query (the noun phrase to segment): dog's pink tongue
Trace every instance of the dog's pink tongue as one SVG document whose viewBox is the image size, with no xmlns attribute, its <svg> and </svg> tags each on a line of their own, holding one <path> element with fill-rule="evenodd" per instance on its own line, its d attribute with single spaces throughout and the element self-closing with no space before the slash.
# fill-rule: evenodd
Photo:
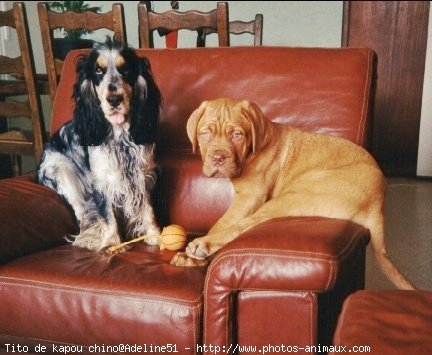
<svg viewBox="0 0 432 355">
<path fill-rule="evenodd" d="M 115 124 L 120 125 L 125 122 L 125 116 L 122 114 L 117 112 L 113 114 L 108 117 L 109 121 Z"/>
</svg>

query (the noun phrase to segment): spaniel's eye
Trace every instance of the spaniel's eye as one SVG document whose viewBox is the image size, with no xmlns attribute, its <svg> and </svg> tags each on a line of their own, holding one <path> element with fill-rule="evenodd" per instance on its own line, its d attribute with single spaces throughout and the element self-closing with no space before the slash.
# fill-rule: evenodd
<svg viewBox="0 0 432 355">
<path fill-rule="evenodd" d="M 103 73 L 103 72 L 102 68 L 98 67 L 96 70 L 96 74 L 98 75 L 102 75 Z"/>
<path fill-rule="evenodd" d="M 126 76 L 129 74 L 129 71 L 127 67 L 120 67 L 118 70 L 121 75 Z"/>
</svg>

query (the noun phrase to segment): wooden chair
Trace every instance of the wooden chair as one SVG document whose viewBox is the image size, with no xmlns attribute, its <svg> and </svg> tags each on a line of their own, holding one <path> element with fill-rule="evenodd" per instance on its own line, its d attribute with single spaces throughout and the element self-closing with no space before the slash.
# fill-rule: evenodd
<svg viewBox="0 0 432 355">
<path fill-rule="evenodd" d="M 57 28 L 63 28 L 72 30 L 81 29 L 91 30 L 106 29 L 113 31 L 114 35 L 116 39 L 125 43 L 127 42 L 123 5 L 121 4 L 112 4 L 112 11 L 101 14 L 89 11 L 80 13 L 69 11 L 61 13 L 49 10 L 48 3 L 38 3 L 38 9 L 39 19 L 43 45 L 45 56 L 46 67 L 51 99 L 54 100 L 59 78 L 63 67 L 63 61 L 55 56 L 53 30 Z"/>
<path fill-rule="evenodd" d="M 248 22 L 238 21 L 233 21 L 229 23 L 229 30 L 230 34 L 239 35 L 244 33 L 248 33 L 254 35 L 254 45 L 258 46 L 262 45 L 263 29 L 263 14 L 256 14 L 254 20 Z M 198 30 L 197 47 L 205 47 L 206 39 L 207 34 L 215 33 L 214 29 L 208 28 L 203 28 Z"/>
<path fill-rule="evenodd" d="M 160 29 L 171 31 L 175 31 L 185 29 L 195 31 L 201 28 L 211 28 L 218 34 L 219 42 L 219 46 L 229 46 L 228 13 L 228 2 L 218 2 L 216 9 L 206 13 L 193 10 L 184 12 L 172 10 L 162 13 L 158 13 L 148 10 L 145 4 L 141 3 L 138 6 L 140 48 L 153 48 L 152 37 L 153 39 L 153 31 Z"/>
<path fill-rule="evenodd" d="M 36 91 L 35 72 L 24 2 L 15 2 L 11 10 L 0 12 L 0 26 L 7 26 L 15 29 L 17 34 L 20 50 L 20 56 L 13 58 L 5 56 L 0 56 L 0 74 L 4 75 L 13 76 L 11 79 L 4 79 L 0 80 L 0 120 L 5 120 L 9 118 L 23 117 L 29 118 L 32 124 L 32 130 L 30 131 L 8 129 L 7 124 L 2 126 L 6 128 L 6 132 L 0 133 L 0 154 L 9 154 L 12 156 L 13 170 L 14 175 L 21 175 L 21 155 L 34 155 L 37 163 L 38 163 L 42 154 L 45 133 L 41 110 L 40 100 Z M 26 95 L 25 101 L 17 101 L 9 97 L 18 95 Z"/>
</svg>

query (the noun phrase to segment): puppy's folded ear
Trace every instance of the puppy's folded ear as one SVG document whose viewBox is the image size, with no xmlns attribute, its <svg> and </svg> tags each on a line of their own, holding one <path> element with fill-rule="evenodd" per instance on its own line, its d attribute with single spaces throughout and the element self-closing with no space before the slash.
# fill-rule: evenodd
<svg viewBox="0 0 432 355">
<path fill-rule="evenodd" d="M 244 117 L 249 121 L 251 125 L 252 147 L 252 151 L 254 154 L 271 141 L 272 135 L 272 131 L 269 126 L 269 120 L 265 117 L 263 113 L 257 104 L 244 100 L 240 102 L 241 108 L 241 112 Z"/>
<path fill-rule="evenodd" d="M 203 101 L 200 106 L 192 113 L 187 122 L 187 133 L 189 138 L 192 144 L 193 152 L 194 153 L 196 153 L 197 143 L 198 143 L 197 136 L 197 130 L 198 124 L 200 120 L 204 114 L 206 108 L 207 102 L 208 101 Z"/>
</svg>

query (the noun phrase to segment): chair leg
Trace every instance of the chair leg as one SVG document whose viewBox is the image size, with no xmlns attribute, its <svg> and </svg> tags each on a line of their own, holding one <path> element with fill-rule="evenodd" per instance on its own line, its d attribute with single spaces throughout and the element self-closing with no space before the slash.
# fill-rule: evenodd
<svg viewBox="0 0 432 355">
<path fill-rule="evenodd" d="M 0 154 L 0 179 L 12 177 L 11 157 L 9 154 Z"/>
<path fill-rule="evenodd" d="M 12 170 L 13 176 L 18 176 L 22 175 L 22 170 L 21 157 L 22 156 L 13 154 L 11 157 Z"/>
</svg>

